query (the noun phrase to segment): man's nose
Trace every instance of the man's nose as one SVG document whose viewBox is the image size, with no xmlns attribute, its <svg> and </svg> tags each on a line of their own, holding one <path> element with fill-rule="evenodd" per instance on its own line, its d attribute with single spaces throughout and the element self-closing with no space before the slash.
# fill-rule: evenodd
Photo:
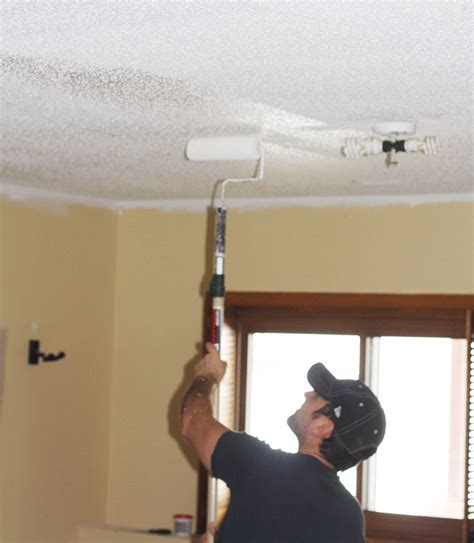
<svg viewBox="0 0 474 543">
<path fill-rule="evenodd" d="M 306 400 L 313 399 L 315 397 L 316 393 L 313 391 L 308 391 L 304 393 L 304 395 Z"/>
</svg>

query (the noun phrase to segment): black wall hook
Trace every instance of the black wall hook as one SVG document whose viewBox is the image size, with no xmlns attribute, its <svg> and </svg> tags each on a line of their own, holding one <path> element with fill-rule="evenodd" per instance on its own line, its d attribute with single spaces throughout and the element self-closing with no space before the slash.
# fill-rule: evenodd
<svg viewBox="0 0 474 543">
<path fill-rule="evenodd" d="M 36 365 L 39 363 L 39 359 L 41 359 L 45 362 L 53 362 L 61 359 L 66 356 L 64 352 L 60 352 L 56 354 L 51 353 L 47 354 L 40 351 L 40 344 L 39 340 L 30 340 L 29 345 L 28 364 L 32 365 Z"/>
</svg>

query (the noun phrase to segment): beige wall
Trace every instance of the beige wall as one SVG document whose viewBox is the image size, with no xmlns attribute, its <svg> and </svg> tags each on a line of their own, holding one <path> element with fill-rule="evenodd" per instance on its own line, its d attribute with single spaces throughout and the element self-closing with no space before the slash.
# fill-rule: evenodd
<svg viewBox="0 0 474 543">
<path fill-rule="evenodd" d="M 227 270 L 229 289 L 259 291 L 430 293 L 474 293 L 473 255 L 474 209 L 472 204 L 432 205 L 361 208 L 335 208 L 268 211 L 256 213 L 229 213 L 228 226 L 228 249 Z"/>
<path fill-rule="evenodd" d="M 33 542 L 50 543 L 76 541 L 77 524 L 82 521 L 103 521 L 105 517 L 108 453 L 116 233 L 116 216 L 106 211 L 74 207 L 66 210 L 29 207 L 2 202 L 2 262 L 3 318 L 8 322 L 8 342 L 5 379 L 6 383 L 2 424 L 2 459 L 0 485 L 2 501 L 2 543 Z M 32 320 L 37 320 L 42 349 L 55 352 L 64 350 L 68 356 L 60 362 L 27 366 L 27 350 Z"/>
<path fill-rule="evenodd" d="M 2 247 L 3 235 L 3 227 L 4 201 L 0 197 L 0 470 L 3 463 L 2 456 L 3 451 L 2 440 L 3 435 L 2 428 L 3 389 L 4 385 L 4 370 L 5 362 L 6 340 L 6 324 L 4 321 L 4 304 L 3 297 L 4 289 L 3 272 L 4 264 Z M 0 483 L 0 541 L 2 540 L 1 536 L 2 532 L 2 510 L 1 503 L 3 502 L 2 495 L 2 486 Z"/>
<path fill-rule="evenodd" d="M 170 526 L 173 512 L 194 513 L 196 508 L 196 475 L 176 440 L 177 390 L 183 377 L 183 367 L 196 352 L 195 344 L 201 340 L 202 299 L 200 293 L 204 270 L 210 266 L 204 250 L 209 238 L 204 214 L 169 213 L 153 210 L 126 211 L 119 219 L 115 357 L 108 521 L 139 526 Z M 440 293 L 473 293 L 473 205 L 448 205 L 404 206 L 362 209 L 288 209 L 248 212 L 228 211 L 226 276 L 228 290 L 265 291 Z M 171 434 L 169 426 L 170 402 L 173 413 Z"/>
<path fill-rule="evenodd" d="M 6 393 L 2 433 L 3 464 L 0 491 L 3 498 L 3 542 L 69 542 L 77 522 L 107 522 L 143 527 L 167 527 L 174 512 L 196 512 L 197 481 L 194 458 L 177 433 L 177 409 L 183 390 L 183 374 L 189 383 L 192 357 L 196 354 L 202 327 L 202 295 L 209 282 L 211 237 L 204 214 L 147 210 L 126 211 L 118 216 L 99 210 L 74 207 L 64 216 L 10 203 L 2 206 L 2 264 L 3 314 L 9 325 Z M 470 203 L 372 208 L 288 209 L 246 212 L 228 211 L 226 276 L 228 290 L 269 291 L 438 293 L 473 293 L 473 207 Z M 26 351 L 31 319 L 39 321 L 39 336 L 47 350 L 66 350 L 68 357 L 55 365 L 26 366 Z"/>
<path fill-rule="evenodd" d="M 178 407 L 176 390 L 183 378 L 183 366 L 197 352 L 196 344 L 201 338 L 202 308 L 200 288 L 205 262 L 204 240 L 206 223 L 204 214 L 169 213 L 153 210 L 127 211 L 119 219 L 117 271 L 115 365 L 113 381 L 113 398 L 108 513 L 110 523 L 130 524 L 139 527 L 171 527 L 173 512 L 194 513 L 196 506 L 196 478 L 192 460 L 186 459 L 177 441 L 169 435 L 177 436 Z"/>
</svg>

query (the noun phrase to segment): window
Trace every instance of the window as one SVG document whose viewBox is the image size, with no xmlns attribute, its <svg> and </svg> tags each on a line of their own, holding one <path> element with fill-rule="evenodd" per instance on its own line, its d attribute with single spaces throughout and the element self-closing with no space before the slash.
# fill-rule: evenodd
<svg viewBox="0 0 474 543">
<path fill-rule="evenodd" d="M 372 511 L 446 518 L 463 519 L 464 509 L 466 390 L 466 339 L 411 337 L 381 337 L 374 341 L 374 363 L 372 367 L 376 376 L 375 387 L 385 411 L 388 423 L 384 441 L 368 470 L 368 485 L 367 508 Z M 403 466 L 403 477 L 399 471 L 394 466 Z M 410 493 L 405 487 L 410 480 Z"/>
<path fill-rule="evenodd" d="M 276 447 L 291 450 L 295 445 L 286 429 L 270 427 L 263 406 L 269 402 L 282 412 L 273 412 L 270 420 L 285 419 L 302 401 L 302 391 L 307 390 L 305 373 L 312 363 L 322 361 L 338 376 L 358 377 L 367 381 L 377 392 L 386 411 L 388 422 L 386 437 L 376 456 L 356 469 L 349 470 L 343 482 L 360 499 L 366 514 L 368 542 L 398 541 L 451 542 L 467 541 L 466 418 L 467 393 L 466 378 L 469 373 L 466 337 L 470 337 L 471 313 L 474 303 L 473 296 L 428 296 L 276 294 L 228 293 L 227 298 L 227 318 L 235 356 L 235 428 L 248 430 Z M 283 386 L 288 407 L 274 400 Z M 402 427 L 397 423 L 408 418 L 413 422 L 413 428 Z M 268 387 L 270 366 L 272 386 Z M 402 401 L 397 393 L 402 388 Z M 265 398 L 261 406 L 257 398 Z M 292 371 L 288 372 L 289 359 Z M 474 463 L 470 453 L 469 462 Z"/>
</svg>

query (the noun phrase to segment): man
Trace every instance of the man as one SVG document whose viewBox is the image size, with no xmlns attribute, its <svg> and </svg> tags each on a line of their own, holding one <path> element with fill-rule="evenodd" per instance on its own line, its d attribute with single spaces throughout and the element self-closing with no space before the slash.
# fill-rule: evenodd
<svg viewBox="0 0 474 543">
<path fill-rule="evenodd" d="M 213 417 L 210 397 L 213 387 L 222 380 L 227 366 L 211 343 L 206 345 L 208 353 L 196 364 L 195 378 L 182 403 L 182 432 L 190 441 L 203 465 L 216 477 L 225 481 L 231 492 L 230 504 L 217 536 L 218 543 L 363 543 L 365 539 L 363 517 L 359 504 L 340 482 L 336 472 L 347 469 L 374 454 L 385 433 L 385 418 L 383 410 L 374 394 L 359 380 L 337 380 L 320 362 L 311 367 L 308 373 L 308 380 L 314 390 L 305 393 L 305 402 L 288 420 L 289 426 L 296 436 L 299 444 L 298 453 L 293 454 L 275 450 L 259 440 L 244 433 L 231 431 Z M 268 405 L 268 416 L 271 417 L 272 406 Z"/>
</svg>

